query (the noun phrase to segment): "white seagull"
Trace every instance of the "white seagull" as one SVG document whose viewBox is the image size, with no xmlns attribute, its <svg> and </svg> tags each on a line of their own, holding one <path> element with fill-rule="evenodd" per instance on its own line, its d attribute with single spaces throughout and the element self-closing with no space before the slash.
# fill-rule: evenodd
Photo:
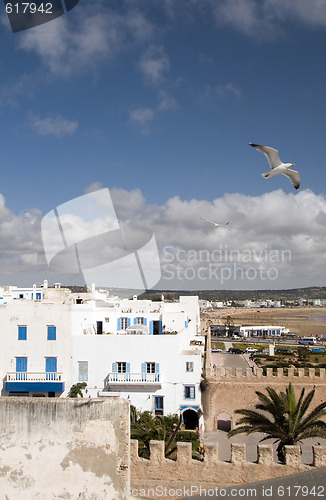
<svg viewBox="0 0 326 500">
<path fill-rule="evenodd" d="M 200 219 L 210 223 L 215 227 L 221 227 L 227 229 L 229 231 L 231 230 L 226 226 L 230 223 L 228 221 L 225 225 L 217 223 L 213 221 L 201 218 Z"/>
<path fill-rule="evenodd" d="M 298 190 L 300 186 L 300 177 L 299 172 L 289 169 L 295 164 L 287 163 L 282 163 L 279 158 L 278 154 L 278 150 L 270 147 L 249 143 L 249 145 L 260 151 L 267 157 L 271 170 L 270 172 L 264 173 L 262 175 L 265 179 L 278 174 L 282 174 L 288 177 L 291 181 L 295 189 Z"/>
</svg>

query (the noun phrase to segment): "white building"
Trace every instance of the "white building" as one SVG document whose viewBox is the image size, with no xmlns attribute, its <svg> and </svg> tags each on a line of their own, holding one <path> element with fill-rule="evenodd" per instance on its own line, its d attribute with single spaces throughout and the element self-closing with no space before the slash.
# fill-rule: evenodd
<svg viewBox="0 0 326 500">
<path fill-rule="evenodd" d="M 200 333 L 200 322 L 198 297 L 185 296 L 173 303 L 161 301 L 139 300 L 135 296 L 132 300 L 110 297 L 106 291 L 96 291 L 94 286 L 89 293 L 75 294 L 58 286 L 54 288 L 43 288 L 41 300 L 27 300 L 21 298 L 0 306 L 0 334 L 4 348 L 0 352 L 0 375 L 4 381 L 2 395 L 50 396 L 67 396 L 71 385 L 85 381 L 87 385 L 84 395 L 88 397 L 120 396 L 128 400 L 140 410 L 148 410 L 158 414 L 182 413 L 186 421 L 198 425 L 201 408 L 200 384 L 204 343 Z"/>
<path fill-rule="evenodd" d="M 257 326 L 247 325 L 240 327 L 240 336 L 245 337 L 257 336 L 261 336 L 280 337 L 281 335 L 289 333 L 289 330 L 283 326 L 275 326 L 259 325 Z"/>
</svg>

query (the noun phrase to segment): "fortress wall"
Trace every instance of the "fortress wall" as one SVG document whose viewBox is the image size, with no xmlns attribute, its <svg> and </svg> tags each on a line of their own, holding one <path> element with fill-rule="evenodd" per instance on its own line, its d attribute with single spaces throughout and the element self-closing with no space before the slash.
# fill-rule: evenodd
<svg viewBox="0 0 326 500">
<path fill-rule="evenodd" d="M 274 462 L 272 445 L 258 445 L 258 458 L 257 463 L 247 462 L 246 457 L 246 448 L 244 444 L 231 444 L 231 463 L 218 460 L 218 444 L 207 445 L 204 460 L 200 461 L 192 459 L 191 443 L 177 443 L 177 461 L 164 458 L 164 441 L 150 441 L 150 460 L 138 457 L 138 440 L 131 440 L 131 459 L 132 463 L 131 476 L 131 484 L 140 487 L 142 483 L 147 485 L 149 481 L 161 484 L 167 478 L 172 482 L 181 482 L 195 485 L 202 483 L 218 484 L 220 486 L 226 486 L 250 483 L 253 478 L 257 481 L 280 477 L 312 469 L 310 465 L 301 464 L 300 446 L 286 446 L 286 464 L 284 465 Z M 326 446 L 313 446 L 314 467 L 326 467 Z"/>
<path fill-rule="evenodd" d="M 262 369 L 257 369 L 256 374 L 249 368 L 246 371 L 246 375 L 242 375 L 242 370 L 237 369 L 237 375 L 231 375 L 231 369 L 226 368 L 214 370 L 214 374 L 207 378 L 204 385 L 204 389 L 202 393 L 202 400 L 205 418 L 205 431 L 210 432 L 217 430 L 217 416 L 221 413 L 226 413 L 231 417 L 231 426 L 242 416 L 234 415 L 235 410 L 245 408 L 252 409 L 255 403 L 259 401 L 255 391 L 266 393 L 266 386 L 274 388 L 277 392 L 284 391 L 290 382 L 293 384 L 297 398 L 304 387 L 306 396 L 315 386 L 315 395 L 310 406 L 308 411 L 310 411 L 315 407 L 326 400 L 326 383 L 325 368 L 318 370 L 312 368 L 295 370 L 289 367 L 288 372 L 279 367 L 274 375 L 271 368 L 267 368 L 267 373 L 264 377 Z"/>
</svg>

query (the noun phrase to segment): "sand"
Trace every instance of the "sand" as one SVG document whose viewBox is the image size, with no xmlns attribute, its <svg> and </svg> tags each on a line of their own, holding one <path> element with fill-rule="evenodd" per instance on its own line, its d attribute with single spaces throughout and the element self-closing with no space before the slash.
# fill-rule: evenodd
<svg viewBox="0 0 326 500">
<path fill-rule="evenodd" d="M 326 308 L 304 307 L 298 308 L 263 308 L 259 309 L 235 308 L 216 310 L 209 312 L 204 311 L 204 316 L 214 324 L 224 324 L 227 316 L 230 316 L 235 325 L 268 325 L 283 326 L 287 328 L 293 333 L 303 336 L 317 335 L 326 338 Z"/>
</svg>

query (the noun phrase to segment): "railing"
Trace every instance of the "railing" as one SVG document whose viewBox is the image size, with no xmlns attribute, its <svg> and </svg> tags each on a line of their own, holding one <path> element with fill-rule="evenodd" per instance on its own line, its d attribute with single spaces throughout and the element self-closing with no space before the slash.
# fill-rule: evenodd
<svg viewBox="0 0 326 500">
<path fill-rule="evenodd" d="M 7 382 L 22 382 L 20 381 L 33 382 L 47 381 L 62 382 L 62 373 L 54 372 L 7 372 Z"/>
<path fill-rule="evenodd" d="M 160 373 L 109 373 L 107 379 L 106 378 L 107 383 L 146 383 L 150 384 L 156 383 L 160 383 Z"/>
</svg>

